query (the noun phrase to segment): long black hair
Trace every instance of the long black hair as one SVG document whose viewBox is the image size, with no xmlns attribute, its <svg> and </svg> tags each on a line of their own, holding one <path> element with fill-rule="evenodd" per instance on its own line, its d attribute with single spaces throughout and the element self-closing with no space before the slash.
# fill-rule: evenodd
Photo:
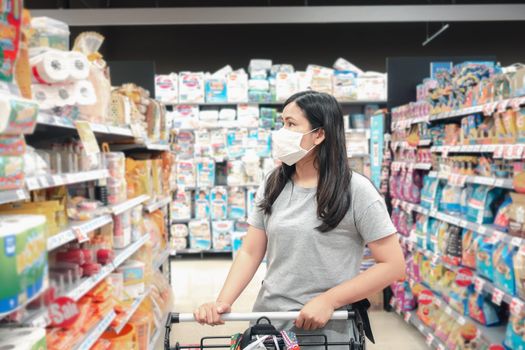
<svg viewBox="0 0 525 350">
<path fill-rule="evenodd" d="M 350 184 L 352 173 L 348 165 L 342 109 L 340 105 L 334 97 L 328 94 L 312 91 L 305 91 L 293 95 L 284 103 L 284 107 L 293 102 L 303 111 L 311 125 L 312 129 L 323 128 L 325 135 L 325 140 L 314 149 L 316 156 L 314 166 L 319 170 L 319 176 L 316 196 L 317 204 L 317 216 L 323 223 L 316 229 L 322 232 L 326 232 L 336 228 L 349 210 L 351 198 L 350 193 Z M 283 163 L 272 172 L 267 180 L 264 193 L 264 197 L 259 206 L 267 216 L 271 214 L 273 204 L 295 172 L 295 165 L 289 166 Z"/>
</svg>

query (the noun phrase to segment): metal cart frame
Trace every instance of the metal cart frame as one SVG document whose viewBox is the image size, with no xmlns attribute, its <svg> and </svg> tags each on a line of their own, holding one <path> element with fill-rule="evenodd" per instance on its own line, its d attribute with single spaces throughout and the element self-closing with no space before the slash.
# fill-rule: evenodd
<svg viewBox="0 0 525 350">
<path fill-rule="evenodd" d="M 363 321 L 358 313 L 354 310 L 349 310 L 345 311 L 336 311 L 332 316 L 331 320 L 352 320 L 351 325 L 353 329 L 353 334 L 357 335 L 357 339 L 351 339 L 347 342 L 329 342 L 326 335 L 298 334 L 299 346 L 304 347 L 323 347 L 327 350 L 333 346 L 344 346 L 351 350 L 366 350 L 366 345 L 365 334 Z M 205 337 L 201 338 L 200 345 L 182 345 L 177 342 L 174 348 L 170 346 L 170 336 L 172 325 L 184 322 L 195 322 L 193 314 L 189 314 L 169 313 L 165 327 L 164 350 L 186 350 L 199 348 L 200 350 L 211 349 L 230 349 L 230 336 L 214 337 Z M 299 312 L 256 312 L 252 313 L 232 313 L 221 315 L 222 321 L 246 321 L 255 322 L 259 325 L 264 320 L 271 324 L 270 320 L 277 321 L 292 321 L 298 318 Z M 211 340 L 223 340 L 228 344 L 206 344 Z M 302 343 L 301 340 L 311 339 L 314 340 L 315 338 L 324 340 L 320 342 L 314 342 Z M 285 347 L 280 348 L 285 349 Z"/>
</svg>

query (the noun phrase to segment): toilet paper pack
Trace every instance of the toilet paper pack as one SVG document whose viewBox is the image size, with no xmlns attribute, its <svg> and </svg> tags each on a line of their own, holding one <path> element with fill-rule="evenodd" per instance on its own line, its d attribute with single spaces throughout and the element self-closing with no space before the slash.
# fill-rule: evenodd
<svg viewBox="0 0 525 350">
<path fill-rule="evenodd" d="M 205 99 L 204 74 L 201 72 L 196 73 L 192 72 L 181 72 L 179 76 L 179 103 L 204 103 Z"/>
<path fill-rule="evenodd" d="M 155 98 L 160 101 L 167 104 L 174 104 L 178 103 L 179 96 L 178 87 L 178 74 L 172 73 L 168 75 L 155 75 Z"/>
</svg>

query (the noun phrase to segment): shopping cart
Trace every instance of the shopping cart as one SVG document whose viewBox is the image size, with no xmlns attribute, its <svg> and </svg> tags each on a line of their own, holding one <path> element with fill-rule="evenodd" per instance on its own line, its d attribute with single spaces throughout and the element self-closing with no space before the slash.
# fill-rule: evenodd
<svg viewBox="0 0 525 350">
<path fill-rule="evenodd" d="M 253 313 L 235 313 L 225 314 L 221 317 L 223 321 L 245 321 L 256 322 L 255 325 L 246 331 L 243 336 L 243 340 L 244 344 L 253 340 L 258 336 L 270 335 L 275 336 L 279 346 L 277 347 L 273 337 L 269 338 L 264 344 L 267 349 L 286 349 L 278 331 L 271 325 L 271 321 L 294 321 L 298 316 L 300 312 L 267 312 L 259 313 L 255 312 Z M 350 320 L 351 333 L 354 337 L 347 342 L 330 342 L 326 335 L 312 334 L 303 334 L 297 335 L 300 347 L 323 347 L 327 350 L 329 347 L 338 346 L 348 347 L 349 350 L 365 350 L 366 345 L 364 324 L 361 317 L 361 313 L 354 310 L 347 310 L 343 311 L 335 311 L 331 319 L 337 321 Z M 172 325 L 183 322 L 195 322 L 193 314 L 188 314 L 170 313 L 167 318 L 164 342 L 164 350 L 215 349 L 230 349 L 230 336 L 214 337 L 206 337 L 202 338 L 199 345 L 182 345 L 177 342 L 174 348 L 170 346 L 170 336 Z M 217 342 L 224 342 L 224 344 L 217 344 Z"/>
</svg>

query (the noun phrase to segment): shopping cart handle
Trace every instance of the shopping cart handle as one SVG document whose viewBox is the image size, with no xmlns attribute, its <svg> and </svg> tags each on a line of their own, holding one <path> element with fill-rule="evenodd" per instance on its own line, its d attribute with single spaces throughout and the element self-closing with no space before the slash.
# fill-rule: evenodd
<svg viewBox="0 0 525 350">
<path fill-rule="evenodd" d="M 229 313 L 221 315 L 221 319 L 224 321 L 256 321 L 261 318 L 265 317 L 272 321 L 292 321 L 298 318 L 300 312 L 296 311 L 292 312 L 263 312 L 241 313 Z M 170 313 L 168 319 L 168 324 L 187 322 L 195 322 L 194 314 L 189 313 Z M 337 311 L 333 313 L 331 320 L 347 320 L 355 318 L 355 311 L 349 310 Z"/>
</svg>

